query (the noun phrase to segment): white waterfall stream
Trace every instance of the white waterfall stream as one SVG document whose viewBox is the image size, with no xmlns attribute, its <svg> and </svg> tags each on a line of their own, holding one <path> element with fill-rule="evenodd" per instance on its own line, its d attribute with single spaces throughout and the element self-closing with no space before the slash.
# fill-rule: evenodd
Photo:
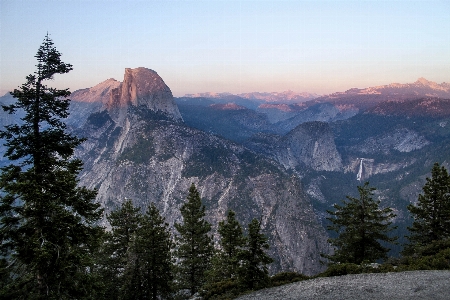
<svg viewBox="0 0 450 300">
<path fill-rule="evenodd" d="M 355 178 L 359 181 L 361 181 L 362 177 L 363 167 L 363 160 L 365 159 L 361 158 L 360 163 L 360 165 L 359 170 L 357 174 L 357 178 Z"/>
</svg>

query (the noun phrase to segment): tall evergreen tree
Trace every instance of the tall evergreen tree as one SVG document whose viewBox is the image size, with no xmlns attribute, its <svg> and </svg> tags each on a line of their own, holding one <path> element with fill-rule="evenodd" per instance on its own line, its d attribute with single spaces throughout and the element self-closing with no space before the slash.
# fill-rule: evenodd
<svg viewBox="0 0 450 300">
<path fill-rule="evenodd" d="M 209 272 L 209 279 L 213 281 L 218 281 L 230 279 L 236 279 L 238 275 L 238 271 L 240 264 L 240 253 L 245 245 L 246 240 L 243 234 L 243 231 L 241 226 L 235 217 L 235 212 L 229 209 L 226 220 L 219 222 L 218 228 L 218 232 L 220 235 L 220 243 L 221 249 L 217 251 L 213 260 L 213 264 L 211 272 Z"/>
<path fill-rule="evenodd" d="M 269 283 L 269 278 L 267 265 L 273 262 L 272 258 L 264 251 L 270 248 L 267 241 L 267 237 L 261 233 L 261 223 L 255 217 L 249 225 L 248 234 L 246 241 L 245 250 L 240 252 L 241 266 L 239 271 L 240 275 L 239 279 L 240 283 L 244 285 L 245 288 L 252 289 L 267 287 Z"/>
<path fill-rule="evenodd" d="M 408 238 L 412 246 L 424 246 L 433 242 L 450 238 L 450 177 L 446 169 L 435 162 L 431 172 L 431 178 L 426 178 L 426 182 L 423 188 L 423 194 L 420 194 L 416 205 L 411 204 L 407 207 L 414 219 L 412 226 L 408 228 L 411 234 Z"/>
<path fill-rule="evenodd" d="M 47 34 L 35 57 L 38 62 L 35 73 L 26 77 L 27 82 L 10 94 L 18 100 L 13 104 L 2 108 L 12 115 L 18 110 L 24 110 L 23 123 L 10 125 L 0 132 L 0 138 L 5 139 L 7 150 L 5 156 L 13 163 L 1 169 L 0 182 L 0 227 L 1 251 L 8 261 L 7 269 L 11 282 L 1 292 L 9 297 L 19 299 L 23 298 L 44 299 L 68 299 L 88 297 L 93 291 L 90 270 L 93 254 L 97 248 L 103 229 L 95 224 L 103 213 L 95 201 L 96 191 L 77 186 L 77 177 L 82 167 L 82 162 L 72 157 L 75 149 L 83 140 L 67 133 L 63 119 L 68 116 L 69 98 L 70 93 L 68 89 L 60 90 L 48 87 L 44 84 L 58 74 L 63 74 L 72 70 L 72 65 L 61 62 L 60 55 Z"/>
<path fill-rule="evenodd" d="M 396 227 L 391 226 L 391 219 L 396 216 L 389 207 L 383 209 L 379 208 L 380 202 L 373 199 L 373 192 L 375 188 L 369 186 L 368 181 L 362 186 L 358 186 L 359 198 L 347 196 L 348 201 L 343 200 L 343 205 L 334 204 L 335 211 L 327 211 L 332 217 L 326 218 L 333 223 L 327 228 L 338 233 L 338 237 L 329 239 L 329 240 L 335 251 L 333 255 L 329 256 L 323 255 L 333 263 L 351 263 L 360 264 L 365 261 L 373 261 L 387 258 L 387 254 L 390 249 L 383 246 L 380 242 L 395 242 L 398 237 L 389 237 L 388 233 Z"/>
<path fill-rule="evenodd" d="M 213 245 L 212 238 L 208 235 L 211 229 L 211 225 L 204 219 L 205 215 L 205 206 L 202 205 L 200 196 L 194 184 L 192 184 L 189 190 L 189 194 L 186 201 L 181 208 L 181 214 L 183 218 L 183 224 L 175 223 L 175 227 L 179 234 L 177 237 L 177 246 L 176 255 L 179 261 L 177 268 L 178 281 L 181 290 L 188 290 L 191 296 L 198 292 L 200 288 L 205 282 L 205 271 L 209 268 L 211 259 L 213 252 Z"/>
<path fill-rule="evenodd" d="M 126 268 L 126 276 L 124 280 L 129 282 L 126 286 L 123 299 L 166 299 L 170 296 L 172 291 L 173 269 L 172 253 L 173 245 L 168 225 L 160 214 L 156 207 L 152 202 L 142 220 L 141 227 L 137 230 L 132 250 L 130 254 L 129 264 Z"/>
<path fill-rule="evenodd" d="M 141 223 L 142 216 L 140 212 L 140 208 L 133 206 L 131 199 L 126 199 L 122 204 L 120 208 L 110 213 L 107 217 L 107 219 L 111 226 L 111 231 L 106 234 L 101 258 L 99 262 L 101 266 L 100 272 L 104 279 L 105 289 L 105 299 L 119 299 L 124 280 L 123 279 L 129 256 L 129 253 L 134 241 L 135 234 Z"/>
</svg>

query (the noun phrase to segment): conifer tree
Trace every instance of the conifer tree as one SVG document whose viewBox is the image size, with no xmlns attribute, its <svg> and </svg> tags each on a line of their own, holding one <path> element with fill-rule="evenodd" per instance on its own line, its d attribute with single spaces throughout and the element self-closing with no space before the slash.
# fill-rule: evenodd
<svg viewBox="0 0 450 300">
<path fill-rule="evenodd" d="M 387 233 L 394 229 L 391 220 L 396 216 L 389 207 L 383 209 L 379 208 L 380 202 L 373 199 L 373 192 L 376 188 L 370 187 L 368 181 L 362 186 L 358 186 L 359 198 L 347 196 L 348 201 L 343 200 L 343 205 L 334 204 L 335 211 L 327 211 L 332 217 L 326 218 L 333 223 L 327 228 L 338 233 L 338 237 L 329 239 L 329 241 L 334 248 L 335 252 L 332 256 L 322 255 L 334 263 L 351 263 L 360 264 L 365 261 L 372 262 L 379 259 L 383 259 L 387 258 L 387 254 L 390 249 L 385 247 L 380 243 L 381 241 L 394 243 L 397 237 L 389 237 Z"/>
<path fill-rule="evenodd" d="M 172 291 L 173 270 L 172 252 L 173 245 L 168 225 L 160 214 L 156 207 L 152 202 L 142 220 L 141 226 L 136 233 L 133 246 L 130 255 L 129 263 L 126 268 L 124 281 L 128 281 L 123 292 L 124 296 L 123 299 L 166 299 L 170 296 Z"/>
<path fill-rule="evenodd" d="M 238 275 L 238 271 L 240 264 L 240 253 L 245 245 L 246 240 L 243 234 L 243 231 L 241 226 L 235 217 L 235 211 L 229 210 L 225 221 L 219 222 L 218 231 L 220 235 L 220 243 L 221 249 L 216 252 L 212 262 L 212 270 L 208 273 L 210 281 L 214 281 L 215 282 L 230 279 L 236 279 Z"/>
<path fill-rule="evenodd" d="M 134 241 L 135 234 L 141 223 L 142 216 L 140 212 L 140 208 L 134 206 L 130 199 L 126 199 L 117 210 L 111 212 L 107 217 L 107 219 L 111 226 L 111 231 L 106 234 L 101 261 L 100 260 L 101 268 L 100 273 L 104 279 L 105 285 L 105 299 L 119 299 L 123 283 L 123 278 L 126 266 L 128 262 L 130 249 Z"/>
<path fill-rule="evenodd" d="M 96 223 L 103 213 L 95 201 L 96 191 L 77 186 L 77 176 L 82 167 L 82 162 L 72 157 L 75 149 L 83 140 L 66 133 L 66 125 L 62 120 L 68 116 L 69 98 L 70 93 L 68 89 L 59 90 L 45 85 L 57 74 L 63 74 L 72 70 L 72 65 L 62 62 L 60 54 L 47 34 L 35 57 L 38 63 L 35 73 L 26 77 L 26 83 L 11 93 L 16 100 L 14 104 L 2 108 L 11 115 L 22 109 L 25 113 L 21 124 L 13 124 L 0 131 L 0 138 L 4 138 L 7 149 L 5 155 L 12 163 L 1 169 L 0 182 L 0 252 L 8 261 L 5 272 L 9 274 L 11 281 L 2 291 L 4 297 L 14 298 L 53 299 L 83 298 L 93 294 L 92 284 L 94 280 L 89 270 L 103 230 Z"/>
<path fill-rule="evenodd" d="M 267 237 L 261 233 L 261 223 L 255 217 L 249 225 L 248 234 L 246 239 L 245 250 L 240 252 L 241 266 L 239 272 L 240 273 L 239 280 L 244 287 L 251 290 L 260 288 L 267 287 L 269 283 L 269 278 L 267 265 L 273 262 L 272 258 L 266 254 L 265 250 L 269 250 L 269 245 L 267 241 Z"/>
<path fill-rule="evenodd" d="M 189 194 L 186 201 L 181 208 L 181 214 L 183 218 L 183 223 L 175 223 L 175 227 L 179 234 L 177 237 L 177 246 L 176 255 L 178 259 L 177 273 L 179 286 L 180 290 L 188 290 L 191 296 L 198 292 L 200 288 L 205 282 L 205 271 L 210 267 L 210 260 L 214 250 L 213 245 L 212 238 L 208 235 L 211 229 L 211 225 L 204 219 L 205 215 L 205 206 L 202 205 L 200 196 L 194 184 L 192 184 L 189 190 Z"/>
<path fill-rule="evenodd" d="M 411 234 L 408 238 L 412 246 L 424 246 L 436 241 L 447 239 L 450 237 L 450 177 L 446 169 L 435 162 L 431 172 L 431 178 L 426 178 L 426 182 L 423 188 L 423 194 L 420 194 L 416 205 L 411 204 L 407 207 L 414 219 L 412 226 L 408 228 Z"/>
</svg>

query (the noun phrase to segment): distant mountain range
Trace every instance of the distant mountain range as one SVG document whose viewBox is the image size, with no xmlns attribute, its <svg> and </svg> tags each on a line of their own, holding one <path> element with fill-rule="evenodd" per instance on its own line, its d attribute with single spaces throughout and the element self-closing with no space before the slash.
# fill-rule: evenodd
<svg viewBox="0 0 450 300">
<path fill-rule="evenodd" d="M 124 81 L 109 79 L 91 88 L 74 91 L 71 96 L 70 116 L 66 121 L 71 131 L 88 139 L 77 151 L 77 156 L 83 159 L 85 166 L 80 178 L 82 184 L 99 190 L 98 199 L 108 213 L 128 197 L 141 207 L 145 207 L 151 202 L 155 203 L 171 225 L 180 220 L 179 209 L 187 195 L 188 188 L 192 182 L 196 184 L 207 207 L 207 218 L 216 226 L 224 217 L 228 209 L 234 209 L 243 225 L 255 217 L 262 218 L 263 230 L 269 237 L 272 256 L 276 259 L 270 271 L 293 270 L 313 275 L 321 270 L 320 254 L 330 251 L 325 230 L 327 209 L 347 195 L 356 196 L 356 186 L 367 180 L 378 189 L 376 196 L 386 205 L 392 206 L 397 214 L 398 235 L 404 236 L 409 222 L 406 205 L 416 200 L 435 160 L 448 167 L 450 162 L 450 85 L 433 83 L 422 78 L 412 84 L 393 84 L 363 89 L 353 89 L 324 96 L 292 92 L 274 93 L 220 94 L 204 93 L 174 98 L 169 88 L 155 71 L 144 68 L 125 69 Z M 0 126 L 19 121 L 20 114 L 11 117 L 0 110 Z M 0 105 L 15 101 L 9 94 L 0 98 Z M 0 164 L 5 165 L 8 161 L 1 157 Z M 0 152 L 4 154 L 5 148 L 0 145 Z M 213 234 L 217 238 L 216 227 Z"/>
<path fill-rule="evenodd" d="M 397 98 L 410 98 L 411 96 L 420 97 L 427 97 L 450 98 L 450 83 L 443 83 L 439 84 L 428 80 L 424 78 L 419 78 L 416 82 L 403 84 L 395 83 L 379 86 L 370 87 L 361 89 L 355 88 L 350 89 L 344 92 L 337 92 L 327 95 L 320 95 L 306 92 L 298 93 L 292 91 L 276 92 L 254 92 L 237 94 L 225 93 L 214 93 L 208 92 L 193 94 L 188 94 L 180 98 L 207 98 L 212 99 L 231 100 L 239 98 L 253 100 L 262 103 L 259 105 L 266 105 L 263 103 L 280 104 L 299 104 L 311 100 L 328 102 L 333 101 L 340 101 L 345 102 L 348 97 L 356 96 L 375 95 L 385 96 L 385 100 Z M 281 105 L 285 110 L 287 106 Z"/>
<path fill-rule="evenodd" d="M 185 106 L 190 104 L 206 106 L 214 104 L 224 104 L 223 109 L 232 104 L 239 105 L 266 115 L 270 123 L 282 122 L 291 119 L 287 124 L 280 125 L 286 133 L 296 126 L 306 121 L 319 119 L 314 115 L 320 111 L 321 115 L 320 120 L 329 122 L 350 117 L 357 113 L 374 107 L 383 102 L 390 101 L 392 106 L 397 102 L 414 99 L 427 98 L 433 98 L 450 99 L 450 83 L 437 84 L 420 77 L 416 82 L 404 84 L 395 83 L 361 89 L 354 88 L 343 92 L 338 92 L 322 96 L 316 94 L 302 93 L 296 93 L 289 91 L 278 93 L 247 93 L 235 95 L 228 93 L 200 93 L 187 95 L 178 99 L 177 103 Z M 328 112 L 323 116 L 325 106 Z M 294 115 L 298 120 L 292 119 Z"/>
<path fill-rule="evenodd" d="M 420 78 L 415 83 L 401 84 L 397 83 L 361 89 L 353 89 L 299 102 L 272 102 L 260 101 L 258 107 L 246 106 L 246 110 L 232 113 L 213 109 L 216 102 L 225 106 L 233 104 L 229 95 L 225 98 L 182 98 L 176 99 L 186 124 L 227 138 L 240 143 L 249 149 L 272 159 L 301 178 L 302 185 L 311 200 L 317 214 L 326 226 L 326 210 L 347 195 L 356 196 L 356 186 L 367 180 L 378 189 L 377 195 L 384 205 L 392 206 L 396 212 L 397 233 L 402 241 L 407 233 L 406 227 L 412 222 L 405 207 L 416 200 L 434 162 L 439 162 L 448 168 L 450 164 L 450 83 L 439 84 Z M 392 254 L 398 253 L 402 246 L 395 246 Z"/>
<path fill-rule="evenodd" d="M 319 97 L 319 95 L 305 92 L 301 93 L 297 93 L 290 91 L 279 92 L 256 92 L 236 94 L 236 95 L 229 93 L 213 93 L 209 92 L 193 94 L 188 94 L 183 97 L 190 98 L 202 98 L 231 99 L 234 97 L 239 97 L 244 99 L 264 101 L 264 102 L 289 103 L 301 102 L 313 99 Z"/>
</svg>

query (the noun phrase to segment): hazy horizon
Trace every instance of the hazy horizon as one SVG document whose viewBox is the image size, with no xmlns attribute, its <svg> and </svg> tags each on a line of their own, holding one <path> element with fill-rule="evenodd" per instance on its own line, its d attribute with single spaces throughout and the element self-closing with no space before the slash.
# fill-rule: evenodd
<svg viewBox="0 0 450 300">
<path fill-rule="evenodd" d="M 72 91 L 93 86 L 109 78 L 122 81 L 125 68 L 145 67 L 156 71 L 171 89 L 174 96 L 210 92 L 217 93 L 276 92 L 291 91 L 322 94 L 394 83 L 411 83 L 422 77 L 438 83 L 450 82 L 450 3 L 446 1 L 279 1 L 198 1 L 117 1 L 113 0 L 37 1 L 28 0 L 16 1 L 0 0 L 0 96 L 25 83 L 25 77 L 33 72 L 36 62 L 34 56 L 48 31 L 64 62 L 73 64 L 74 70 L 68 74 L 57 77 L 51 85 L 60 88 L 68 88 Z"/>
</svg>

